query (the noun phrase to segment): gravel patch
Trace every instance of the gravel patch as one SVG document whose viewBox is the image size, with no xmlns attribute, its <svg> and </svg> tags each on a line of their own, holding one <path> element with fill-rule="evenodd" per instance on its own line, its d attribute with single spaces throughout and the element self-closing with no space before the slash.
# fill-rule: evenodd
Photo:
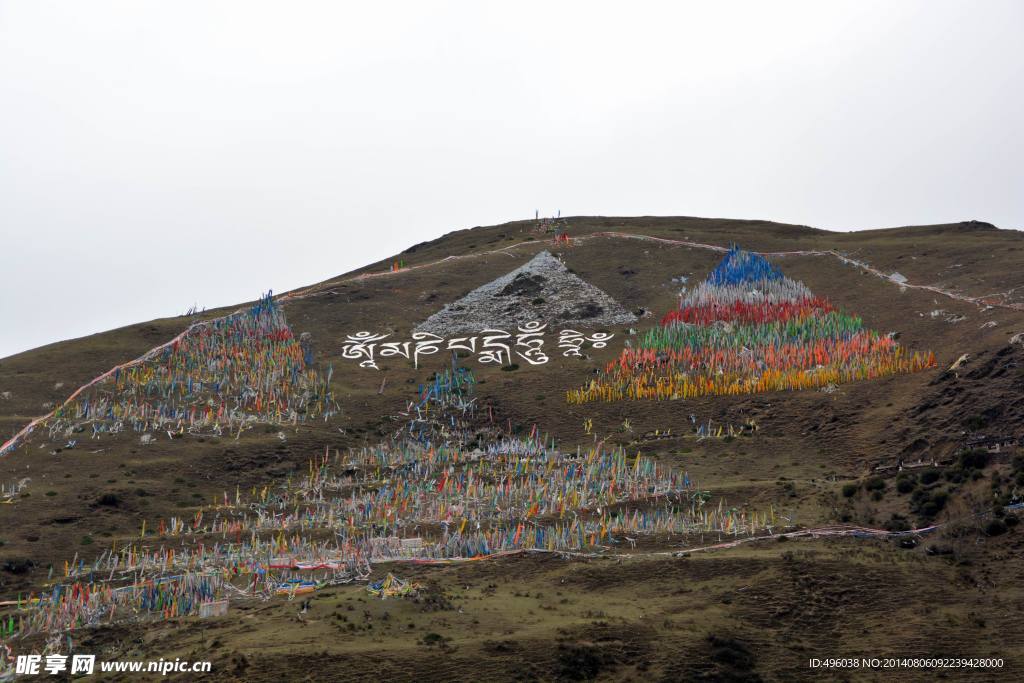
<svg viewBox="0 0 1024 683">
<path fill-rule="evenodd" d="M 570 272 L 563 263 L 549 252 L 543 251 L 526 264 L 474 290 L 458 301 L 449 304 L 417 326 L 415 330 L 445 336 L 456 333 L 470 333 L 492 328 L 509 330 L 530 321 L 538 321 L 552 328 L 590 328 L 620 325 L 636 322 L 637 318 L 609 295 Z"/>
</svg>

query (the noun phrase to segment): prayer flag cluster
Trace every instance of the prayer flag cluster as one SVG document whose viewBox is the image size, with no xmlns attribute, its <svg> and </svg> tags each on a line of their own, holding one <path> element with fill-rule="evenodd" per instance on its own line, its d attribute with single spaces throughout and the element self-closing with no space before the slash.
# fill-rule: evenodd
<svg viewBox="0 0 1024 683">
<path fill-rule="evenodd" d="M 919 371 L 937 366 L 933 353 L 906 352 L 892 337 L 864 327 L 861 318 L 842 312 L 825 299 L 814 295 L 803 283 L 790 279 L 764 257 L 733 247 L 708 277 L 681 300 L 679 309 L 669 312 L 658 327 L 647 332 L 635 347 L 627 348 L 586 386 L 566 392 L 568 403 L 630 399 L 675 399 L 714 395 L 735 395 L 784 390 L 816 389 L 847 382 Z"/>
<path fill-rule="evenodd" d="M 327 417 L 338 411 L 330 386 L 331 370 L 324 374 L 311 367 L 301 344 L 289 328 L 283 311 L 269 293 L 247 310 L 194 326 L 179 339 L 145 362 L 115 370 L 110 376 L 57 408 L 49 426 L 52 437 L 82 427 L 90 428 L 93 436 L 126 430 L 184 432 L 240 430 L 254 422 L 297 423 L 313 418 Z"/>
<path fill-rule="evenodd" d="M 518 552 L 595 552 L 645 534 L 742 537 L 776 527 L 775 510 L 756 511 L 711 503 L 710 493 L 700 490 L 683 471 L 620 448 L 561 451 L 535 427 L 526 435 L 495 424 L 491 414 L 477 416 L 472 391 L 476 381 L 470 371 L 453 365 L 424 384 L 404 414 L 407 423 L 379 445 L 333 454 L 328 450 L 310 462 L 304 475 L 231 495 L 226 492 L 190 517 L 143 522 L 138 540 L 102 552 L 89 562 L 76 557 L 64 566 L 63 582 L 18 603 L 17 622 L 10 622 L 8 638 L 20 638 L 40 633 L 56 635 L 81 628 L 123 621 L 166 619 L 213 612 L 229 596 L 250 598 L 295 597 L 325 585 L 368 579 L 374 563 L 400 561 L 435 564 L 475 560 Z M 381 596 L 406 594 L 406 584 L 386 579 L 369 587 Z"/>
</svg>

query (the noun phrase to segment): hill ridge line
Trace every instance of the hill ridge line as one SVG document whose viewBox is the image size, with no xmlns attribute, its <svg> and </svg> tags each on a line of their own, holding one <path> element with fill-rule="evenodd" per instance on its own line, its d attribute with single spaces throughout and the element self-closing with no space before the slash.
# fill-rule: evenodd
<svg viewBox="0 0 1024 683">
<path fill-rule="evenodd" d="M 998 307 L 1018 311 L 1024 311 L 1024 304 L 1001 303 L 986 297 L 970 297 L 937 286 L 913 284 L 907 281 L 900 282 L 867 263 L 844 255 L 835 250 L 795 250 L 774 252 L 754 252 L 766 257 L 777 256 L 833 256 L 847 265 L 858 267 L 886 281 L 901 287 L 931 292 L 978 306 Z M 495 254 L 503 254 L 513 257 L 508 251 L 525 245 L 539 244 L 543 246 L 543 242 L 535 241 L 472 254 L 450 255 L 438 260 L 406 267 L 399 270 L 368 272 L 288 292 L 274 298 L 281 303 L 310 297 L 335 284 L 359 281 L 384 276 L 399 275 L 406 272 L 436 266 L 450 261 Z M 193 330 L 238 313 L 240 309 L 219 317 L 194 323 L 170 340 L 153 348 L 136 358 L 113 367 L 80 387 L 59 405 L 63 406 L 83 392 L 116 372 L 149 361 L 152 356 L 178 341 Z M 728 252 L 728 247 L 686 240 L 676 240 L 635 233 L 626 233 L 614 231 L 602 231 L 571 238 L 577 243 L 599 238 L 631 239 L 704 249 L 719 252 Z M 0 457 L 7 455 L 41 423 L 53 417 L 57 411 L 57 406 L 47 414 L 36 418 L 0 446 Z"/>
<path fill-rule="evenodd" d="M 804 256 L 831 256 L 846 264 L 861 268 L 881 279 L 901 287 L 930 292 L 978 306 L 989 306 L 1024 312 L 1024 304 L 1004 303 L 991 298 L 1000 294 L 972 297 L 933 285 L 921 285 L 894 280 L 891 276 L 865 262 L 849 257 L 835 250 L 793 250 L 772 252 L 762 251 L 753 252 L 767 257 Z M 509 250 L 542 242 L 524 242 L 519 244 L 473 254 L 450 255 L 438 260 L 406 267 L 396 271 L 391 270 L 362 273 L 350 277 L 317 284 L 281 295 L 280 300 L 299 299 L 314 295 L 321 290 L 337 284 L 399 274 L 409 271 L 431 267 L 451 261 L 494 254 L 504 254 L 510 256 Z M 580 243 L 596 238 L 631 239 L 704 249 L 723 253 L 728 251 L 728 247 L 686 240 L 678 240 L 647 235 L 612 231 L 601 231 L 572 238 L 574 242 Z"/>
</svg>

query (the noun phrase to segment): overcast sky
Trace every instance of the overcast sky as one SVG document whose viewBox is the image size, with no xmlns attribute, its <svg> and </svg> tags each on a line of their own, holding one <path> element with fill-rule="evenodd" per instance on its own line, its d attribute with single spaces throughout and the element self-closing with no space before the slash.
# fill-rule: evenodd
<svg viewBox="0 0 1024 683">
<path fill-rule="evenodd" d="M 0 301 L 0 357 L 54 341 L 183 312 L 192 305 L 226 305 L 325 279 L 456 229 L 542 215 L 685 215 L 767 219 L 845 230 L 980 219 L 1005 228 L 1024 228 L 1024 50 L 1024 2 L 872 2 L 526 3 L 220 2 L 0 0 L 0 246 L 4 283 Z"/>
</svg>

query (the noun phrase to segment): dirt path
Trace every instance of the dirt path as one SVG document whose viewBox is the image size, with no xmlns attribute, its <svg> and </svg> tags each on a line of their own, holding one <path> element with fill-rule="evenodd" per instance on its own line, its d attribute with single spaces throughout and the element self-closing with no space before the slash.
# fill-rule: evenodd
<svg viewBox="0 0 1024 683">
<path fill-rule="evenodd" d="M 860 268 L 896 286 L 938 294 L 956 300 L 982 307 L 987 306 L 1017 311 L 1024 311 L 1024 304 L 1004 303 L 992 297 L 1000 295 L 973 297 L 935 286 L 918 284 L 898 280 L 865 262 L 854 259 L 834 250 L 793 250 L 795 251 L 757 252 L 767 257 L 800 256 L 825 256 L 835 258 L 845 264 Z M 415 270 L 434 267 L 456 260 L 468 259 L 486 255 L 503 254 L 512 257 L 510 251 L 523 246 L 536 246 L 538 242 L 527 242 L 473 254 L 451 255 L 438 260 L 406 267 L 397 271 L 370 272 L 293 291 L 280 296 L 280 301 L 306 298 L 337 284 L 398 275 Z M 574 243 L 583 243 L 596 239 L 630 239 L 668 245 L 702 249 L 723 253 L 728 251 L 728 247 L 692 241 L 671 239 L 639 234 L 610 231 L 603 231 L 572 238 Z"/>
<path fill-rule="evenodd" d="M 905 288 L 926 291 L 975 305 L 995 307 L 1024 312 L 1024 304 L 1004 303 L 989 296 L 973 297 L 935 286 L 915 284 L 894 279 L 891 274 L 887 274 L 864 262 L 846 256 L 834 250 L 799 250 L 797 251 L 767 252 L 758 252 L 767 257 L 776 256 L 832 256 L 845 264 L 859 268 L 893 284 Z M 653 237 L 645 235 L 614 232 L 599 232 L 588 237 L 604 237 L 639 240 L 720 251 L 728 251 L 723 247 L 696 242 Z M 581 237 L 576 241 L 583 241 L 587 237 Z"/>
</svg>

